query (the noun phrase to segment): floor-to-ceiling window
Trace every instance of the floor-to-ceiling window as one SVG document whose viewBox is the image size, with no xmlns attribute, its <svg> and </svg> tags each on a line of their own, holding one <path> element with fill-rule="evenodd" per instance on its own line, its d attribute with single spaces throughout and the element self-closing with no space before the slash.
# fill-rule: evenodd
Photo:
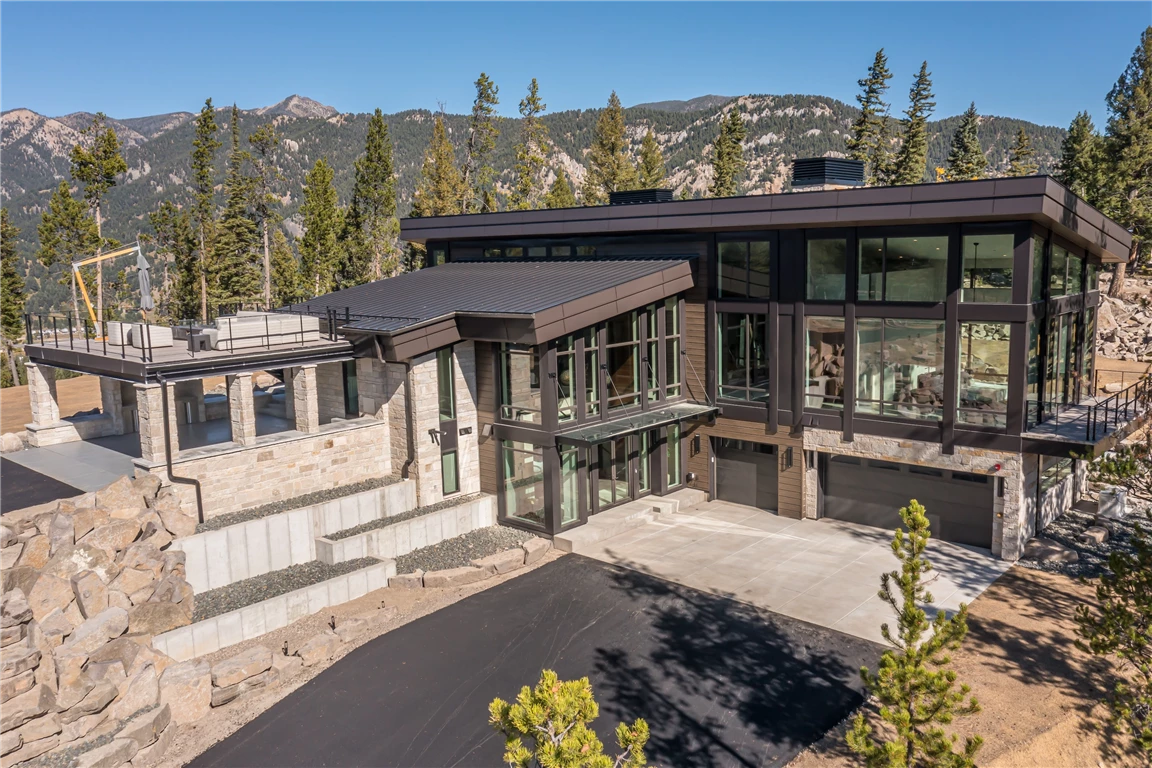
<svg viewBox="0 0 1152 768">
<path fill-rule="evenodd" d="M 961 293 L 960 298 L 961 302 L 995 303 L 1010 303 L 1012 299 L 1014 234 L 963 235 L 961 245 L 962 263 Z"/>
<path fill-rule="evenodd" d="M 597 459 L 597 469 L 595 483 L 595 491 L 601 509 L 626 501 L 631 498 L 629 482 L 629 436 L 622 436 L 596 445 Z"/>
<path fill-rule="evenodd" d="M 683 472 L 681 450 L 681 426 L 677 423 L 668 426 L 666 430 L 667 462 L 667 486 L 669 490 L 680 486 L 683 481 Z"/>
<path fill-rule="evenodd" d="M 605 344 L 605 354 L 608 367 L 607 386 L 608 411 L 638 406 L 640 402 L 640 388 L 641 384 L 640 367 L 640 343 L 637 312 L 630 312 L 614 317 L 606 323 Z"/>
<path fill-rule="evenodd" d="M 806 374 L 805 407 L 814 408 L 843 409 L 844 376 L 845 372 L 845 323 L 843 318 L 809 316 L 805 318 L 807 345 Z"/>
<path fill-rule="evenodd" d="M 911 236 L 907 237 L 868 237 L 859 239 L 858 252 L 859 276 L 858 280 L 857 299 L 861 301 L 917 302 L 939 302 L 945 299 L 947 291 L 948 236 Z"/>
<path fill-rule="evenodd" d="M 505 516 L 536 525 L 546 526 L 543 457 L 543 449 L 533 444 L 503 439 L 501 446 L 504 506 Z"/>
<path fill-rule="evenodd" d="M 813 236 L 807 241 L 806 276 L 806 298 L 810 300 L 843 301 L 846 296 L 848 256 L 847 255 L 847 240 L 843 238 L 821 238 Z"/>
<path fill-rule="evenodd" d="M 856 359 L 857 381 L 855 408 L 860 413 L 915 419 L 940 420 L 943 415 L 944 395 L 945 327 L 942 321 L 928 320 L 861 318 L 856 320 L 857 352 Z"/>
<path fill-rule="evenodd" d="M 501 344 L 500 355 L 500 373 L 501 417 L 506 420 L 540 424 L 542 421 L 539 364 L 537 349 L 533 346 L 510 344 Z"/>
<path fill-rule="evenodd" d="M 965 322 L 959 325 L 959 376 L 957 422 L 966 424 L 1004 428 L 1007 424 L 1011 323 Z"/>
<path fill-rule="evenodd" d="M 767 401 L 768 394 L 769 363 L 767 357 L 767 321 L 764 315 L 722 312 L 717 314 L 719 344 L 717 357 L 719 394 L 721 398 L 755 401 Z"/>
<path fill-rule="evenodd" d="M 561 525 L 568 525 L 578 520 L 580 516 L 579 469 L 580 449 L 573 447 L 566 446 L 559 449 L 561 504 Z"/>
</svg>

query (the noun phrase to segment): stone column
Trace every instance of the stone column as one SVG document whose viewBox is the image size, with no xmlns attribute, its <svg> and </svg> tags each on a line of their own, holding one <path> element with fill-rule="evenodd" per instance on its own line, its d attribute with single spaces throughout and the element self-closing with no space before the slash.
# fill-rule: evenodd
<svg viewBox="0 0 1152 768">
<path fill-rule="evenodd" d="M 464 342 L 454 345 L 454 386 L 457 408 L 457 429 L 472 429 L 469 435 L 458 435 L 458 464 L 460 479 L 460 492 L 466 494 L 480 492 L 479 449 L 479 426 L 477 405 L 476 345 L 472 342 Z"/>
<path fill-rule="evenodd" d="M 256 439 L 256 428 L 252 384 L 252 377 L 250 372 L 226 376 L 230 416 L 232 441 L 238 445 L 245 446 L 254 444 Z"/>
<path fill-rule="evenodd" d="M 107 434 L 114 435 L 124 435 L 125 427 L 123 415 L 123 399 L 120 381 L 104 377 L 99 378 L 101 397 L 101 410 L 104 416 L 109 418 L 111 425 Z"/>
<path fill-rule="evenodd" d="M 400 477 L 406 473 L 411 476 L 411 465 L 405 466 L 408 459 L 407 439 L 408 440 L 407 404 L 405 393 L 406 370 L 404 365 L 396 363 L 386 363 L 383 397 L 387 403 L 387 417 L 389 426 L 392 471 Z"/>
<path fill-rule="evenodd" d="M 443 485 L 441 471 L 441 448 L 438 441 L 440 426 L 436 353 L 432 353 L 412 359 L 410 378 L 411 401 L 408 405 L 413 411 L 415 428 L 414 435 L 415 460 L 410 469 L 410 476 L 416 479 L 418 504 L 424 506 L 437 503 L 443 499 Z M 433 439 L 433 432 L 437 433 L 437 438 Z"/>
<path fill-rule="evenodd" d="M 60 415 L 57 397 L 55 368 L 48 366 L 43 366 L 32 363 L 26 363 L 32 419 L 32 425 L 39 427 L 47 427 L 57 424 L 60 420 Z"/>
<path fill-rule="evenodd" d="M 305 365 L 294 369 L 292 377 L 292 385 L 296 430 L 305 433 L 314 433 L 319 431 L 319 420 L 316 365 Z"/>
<path fill-rule="evenodd" d="M 135 384 L 137 403 L 141 456 L 145 461 L 156 463 L 165 463 L 163 399 L 160 384 Z M 175 407 L 174 386 L 168 384 L 168 424 L 172 454 L 174 458 L 179 453 L 179 441 Z"/>
</svg>

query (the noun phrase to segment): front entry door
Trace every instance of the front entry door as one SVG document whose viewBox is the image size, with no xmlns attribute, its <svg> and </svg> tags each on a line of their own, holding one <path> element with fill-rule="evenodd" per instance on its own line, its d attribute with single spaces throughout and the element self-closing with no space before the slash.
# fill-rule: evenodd
<svg viewBox="0 0 1152 768">
<path fill-rule="evenodd" d="M 596 445 L 597 463 L 595 496 L 597 500 L 598 511 L 631 500 L 634 496 L 631 478 L 632 441 L 629 436 L 624 436 Z"/>
</svg>

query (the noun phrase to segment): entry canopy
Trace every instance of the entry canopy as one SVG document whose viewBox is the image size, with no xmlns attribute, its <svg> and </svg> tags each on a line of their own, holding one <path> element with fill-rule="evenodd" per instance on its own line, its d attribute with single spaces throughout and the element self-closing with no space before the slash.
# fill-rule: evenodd
<svg viewBox="0 0 1152 768">
<path fill-rule="evenodd" d="M 720 412 L 716 406 L 693 403 L 681 403 L 654 410 L 639 412 L 622 418 L 583 427 L 564 433 L 556 435 L 556 442 L 584 447 L 588 447 L 614 439 L 621 436 L 684 421 L 697 420 L 710 420 Z"/>
</svg>

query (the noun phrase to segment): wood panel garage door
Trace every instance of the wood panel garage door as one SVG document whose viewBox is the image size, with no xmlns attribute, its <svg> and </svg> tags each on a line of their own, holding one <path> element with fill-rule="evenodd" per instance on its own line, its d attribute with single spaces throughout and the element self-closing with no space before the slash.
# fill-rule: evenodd
<svg viewBox="0 0 1152 768">
<path fill-rule="evenodd" d="M 778 509 L 778 472 L 776 446 L 726 438 L 713 438 L 714 442 L 716 481 L 716 495 L 718 499 L 774 511 Z"/>
<path fill-rule="evenodd" d="M 901 525 L 899 510 L 912 499 L 918 500 L 926 509 L 933 537 L 948 541 L 987 548 L 991 548 L 994 508 L 995 481 L 993 477 L 852 457 L 820 454 L 822 516 L 892 530 Z"/>
</svg>

